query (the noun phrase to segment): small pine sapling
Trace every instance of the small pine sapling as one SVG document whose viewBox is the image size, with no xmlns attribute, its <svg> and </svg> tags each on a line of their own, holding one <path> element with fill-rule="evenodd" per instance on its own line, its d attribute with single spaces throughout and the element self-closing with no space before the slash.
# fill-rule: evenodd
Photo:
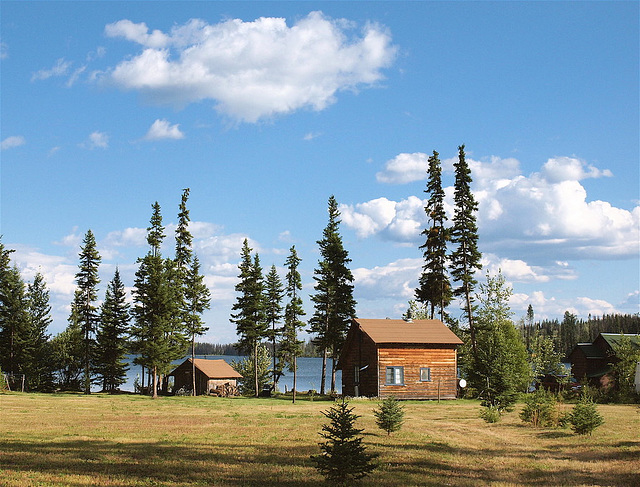
<svg viewBox="0 0 640 487">
<path fill-rule="evenodd" d="M 400 429 L 404 421 L 404 409 L 394 397 L 390 396 L 382 401 L 379 405 L 379 409 L 373 411 L 376 418 L 376 423 L 380 429 L 386 431 L 388 435 Z"/>
<path fill-rule="evenodd" d="M 573 431 L 578 434 L 585 435 L 591 435 L 594 429 L 603 424 L 604 420 L 597 410 L 596 406 L 589 396 L 584 395 L 581 399 L 574 407 L 572 411 L 569 415 L 569 422 Z"/>
<path fill-rule="evenodd" d="M 327 441 L 319 444 L 322 454 L 310 456 L 316 467 L 331 485 L 350 485 L 354 481 L 362 478 L 374 470 L 378 466 L 373 461 L 378 455 L 365 452 L 366 448 L 362 443 L 361 434 L 363 430 L 355 428 L 354 423 L 359 416 L 353 413 L 353 407 L 349 407 L 346 401 L 333 406 L 327 411 L 321 413 L 331 421 L 322 426 L 322 432 L 318 433 Z"/>
</svg>

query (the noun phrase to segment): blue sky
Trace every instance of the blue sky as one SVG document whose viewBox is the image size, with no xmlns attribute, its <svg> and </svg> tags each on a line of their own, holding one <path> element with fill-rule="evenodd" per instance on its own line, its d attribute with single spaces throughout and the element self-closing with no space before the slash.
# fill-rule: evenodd
<svg viewBox="0 0 640 487">
<path fill-rule="evenodd" d="M 95 233 L 102 258 L 100 297 L 118 265 L 127 286 L 132 286 L 136 258 L 146 254 L 145 232 L 154 200 L 160 203 L 169 236 L 174 229 L 182 188 L 191 188 L 189 203 L 195 247 L 212 293 L 212 310 L 206 314 L 209 342 L 233 342 L 237 337 L 229 318 L 242 240 L 247 237 L 265 267 L 282 267 L 292 244 L 298 249 L 306 295 L 313 293 L 313 272 L 319 257 L 316 244 L 327 222 L 327 199 L 333 194 L 341 205 L 343 240 L 352 260 L 359 317 L 401 317 L 420 275 L 427 156 L 437 149 L 443 162 L 443 182 L 451 203 L 452 163 L 460 144 L 465 144 L 479 205 L 478 222 L 484 268 L 478 279 L 501 270 L 513 288 L 512 309 L 517 320 L 531 303 L 537 318 L 561 318 L 566 309 L 581 316 L 640 312 L 639 67 L 638 2 L 19 2 L 1 1 L 1 235 L 27 282 L 40 270 L 51 289 L 55 333 L 64 329 L 73 293 L 79 243 L 89 228 Z M 165 255 L 172 255 L 173 241 L 167 237 Z"/>
</svg>

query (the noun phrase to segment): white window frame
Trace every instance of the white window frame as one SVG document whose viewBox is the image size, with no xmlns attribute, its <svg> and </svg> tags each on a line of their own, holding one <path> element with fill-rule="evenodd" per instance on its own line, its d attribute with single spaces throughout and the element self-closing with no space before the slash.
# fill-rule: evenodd
<svg viewBox="0 0 640 487">
<path fill-rule="evenodd" d="M 405 386 L 404 377 L 404 366 L 387 366 L 385 372 L 385 385 L 398 385 Z M 392 381 L 390 383 L 390 377 Z"/>
<path fill-rule="evenodd" d="M 423 382 L 431 382 L 432 380 L 431 367 L 421 367 L 420 370 L 420 381 Z M 427 377 L 428 378 L 423 378 L 423 371 L 426 371 Z"/>
</svg>

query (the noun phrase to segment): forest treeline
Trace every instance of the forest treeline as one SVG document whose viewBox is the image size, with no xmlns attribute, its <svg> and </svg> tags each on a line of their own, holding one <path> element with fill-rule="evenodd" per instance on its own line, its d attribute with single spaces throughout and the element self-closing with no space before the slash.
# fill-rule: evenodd
<svg viewBox="0 0 640 487">
<path fill-rule="evenodd" d="M 220 344 L 201 342 L 196 342 L 195 347 L 195 351 L 196 355 L 221 355 L 238 356 L 243 354 L 239 349 L 236 343 Z M 321 354 L 311 340 L 307 340 L 301 343 L 301 353 L 300 357 L 321 357 Z"/>
</svg>

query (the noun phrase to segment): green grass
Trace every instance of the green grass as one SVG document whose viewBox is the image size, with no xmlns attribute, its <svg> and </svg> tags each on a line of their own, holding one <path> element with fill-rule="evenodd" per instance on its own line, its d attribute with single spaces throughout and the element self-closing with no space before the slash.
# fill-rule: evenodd
<svg viewBox="0 0 640 487">
<path fill-rule="evenodd" d="M 320 413 L 328 408 L 331 402 L 300 400 L 295 404 L 283 399 L 165 397 L 157 399 L 130 395 L 113 396 L 98 394 L 88 396 L 72 394 L 51 395 L 10 393 L 0 395 L 0 486 L 208 486 L 213 485 L 304 486 L 319 485 L 324 480 L 314 469 L 308 456 L 318 453 L 319 431 L 326 418 Z M 476 401 L 406 402 L 404 428 L 390 436 L 376 427 L 373 412 L 377 401 L 357 400 L 351 402 L 360 418 L 357 425 L 364 429 L 365 444 L 380 455 L 380 468 L 362 484 L 379 486 L 508 485 L 634 485 L 640 475 L 640 408 L 632 405 L 598 405 L 606 422 L 589 437 L 575 435 L 568 429 L 533 429 L 519 421 L 517 409 L 497 424 L 487 424 L 479 418 L 479 406 Z"/>
</svg>

